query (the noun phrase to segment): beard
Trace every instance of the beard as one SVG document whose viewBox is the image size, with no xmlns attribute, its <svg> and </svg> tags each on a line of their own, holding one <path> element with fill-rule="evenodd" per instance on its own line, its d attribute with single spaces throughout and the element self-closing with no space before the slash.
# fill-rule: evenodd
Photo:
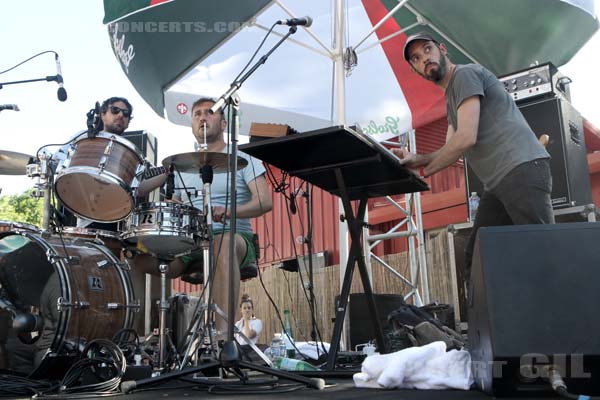
<svg viewBox="0 0 600 400">
<path fill-rule="evenodd" d="M 432 67 L 429 75 L 425 72 L 421 75 L 426 79 L 435 83 L 439 83 L 443 79 L 445 75 L 447 70 L 447 66 L 446 57 L 442 56 L 440 59 L 439 67 Z"/>
<path fill-rule="evenodd" d="M 126 127 L 123 125 L 119 125 L 112 123 L 104 126 L 104 130 L 107 132 L 115 134 L 120 135 L 125 131 Z"/>
</svg>

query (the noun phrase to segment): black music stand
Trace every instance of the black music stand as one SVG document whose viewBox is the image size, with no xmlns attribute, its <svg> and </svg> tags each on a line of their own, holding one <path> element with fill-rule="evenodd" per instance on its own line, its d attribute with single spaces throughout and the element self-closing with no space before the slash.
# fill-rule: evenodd
<svg viewBox="0 0 600 400">
<path fill-rule="evenodd" d="M 350 236 L 350 249 L 338 305 L 336 306 L 335 323 L 326 368 L 329 371 L 333 370 L 338 350 L 355 264 L 357 264 L 375 330 L 378 347 L 381 352 L 386 352 L 382 328 L 372 291 L 365 262 L 362 256 L 361 240 L 364 216 L 369 198 L 423 191 L 429 189 L 428 185 L 400 163 L 399 159 L 371 137 L 341 126 L 334 126 L 313 131 L 241 145 L 240 150 L 310 183 L 328 192 L 341 198 Z M 359 200 L 356 216 L 351 204 L 352 200 Z"/>
</svg>

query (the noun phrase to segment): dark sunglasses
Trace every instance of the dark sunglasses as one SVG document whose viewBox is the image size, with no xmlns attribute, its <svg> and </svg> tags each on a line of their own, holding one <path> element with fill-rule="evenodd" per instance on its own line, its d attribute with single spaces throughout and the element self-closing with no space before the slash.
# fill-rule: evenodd
<svg viewBox="0 0 600 400">
<path fill-rule="evenodd" d="M 111 105 L 110 108 L 111 113 L 114 115 L 116 115 L 120 113 L 118 112 L 122 112 L 124 117 L 129 118 L 130 118 L 131 114 L 131 112 L 127 109 L 123 109 L 119 107 Z"/>
</svg>

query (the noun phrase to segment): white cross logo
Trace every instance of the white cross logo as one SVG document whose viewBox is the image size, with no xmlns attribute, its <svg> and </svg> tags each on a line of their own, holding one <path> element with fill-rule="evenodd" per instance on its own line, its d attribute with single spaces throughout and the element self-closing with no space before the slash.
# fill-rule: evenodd
<svg viewBox="0 0 600 400">
<path fill-rule="evenodd" d="M 179 113 L 183 115 L 187 113 L 188 109 L 187 105 L 184 103 L 180 103 L 178 104 L 177 104 L 176 108 Z"/>
</svg>

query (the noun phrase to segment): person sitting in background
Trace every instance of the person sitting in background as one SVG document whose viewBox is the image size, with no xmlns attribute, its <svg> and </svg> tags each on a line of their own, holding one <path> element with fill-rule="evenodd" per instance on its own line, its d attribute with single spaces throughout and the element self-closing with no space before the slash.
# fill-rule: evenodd
<svg viewBox="0 0 600 400">
<path fill-rule="evenodd" d="M 254 314 L 254 308 L 252 299 L 246 294 L 244 294 L 240 303 L 240 310 L 242 318 L 234 324 L 247 338 L 251 340 L 253 344 L 256 344 L 263 328 L 262 320 L 256 318 Z M 242 336 L 236 333 L 235 338 L 240 345 L 246 345 L 248 344 Z"/>
</svg>

